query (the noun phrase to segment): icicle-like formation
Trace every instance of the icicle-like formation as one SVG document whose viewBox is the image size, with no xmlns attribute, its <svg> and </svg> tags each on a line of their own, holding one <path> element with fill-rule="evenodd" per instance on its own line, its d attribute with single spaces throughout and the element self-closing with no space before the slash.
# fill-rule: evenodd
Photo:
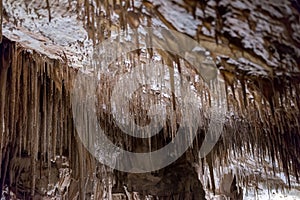
<svg viewBox="0 0 300 200">
<path fill-rule="evenodd" d="M 266 177 L 271 177 L 281 172 L 285 173 L 287 183 L 290 187 L 291 182 L 290 177 L 294 177 L 293 182 L 299 181 L 299 168 L 300 164 L 298 158 L 300 155 L 299 142 L 299 121 L 300 117 L 299 106 L 299 79 L 292 78 L 288 75 L 278 75 L 271 79 L 249 75 L 247 73 L 243 74 L 234 75 L 232 69 L 233 65 L 238 69 L 238 62 L 231 66 L 229 65 L 234 63 L 232 59 L 225 61 L 224 59 L 220 64 L 223 70 L 223 76 L 227 83 L 227 97 L 229 113 L 234 113 L 228 117 L 228 122 L 225 126 L 225 131 L 222 137 L 222 145 L 218 145 L 218 148 L 214 152 L 215 156 L 229 161 L 235 163 L 235 159 L 239 160 L 244 158 L 245 153 L 250 156 L 254 163 L 260 163 L 260 166 L 264 166 L 264 170 L 260 169 L 261 173 Z M 251 169 L 251 164 L 244 159 L 245 169 L 241 169 L 236 172 L 244 184 L 244 186 L 248 186 L 249 176 L 257 176 L 261 182 L 260 174 L 255 173 Z M 277 183 L 266 183 L 268 188 L 272 188 Z M 282 182 L 278 182 L 278 185 L 283 186 Z M 253 169 L 257 168 L 253 166 Z"/>
<path fill-rule="evenodd" d="M 85 181 L 93 183 L 91 184 L 101 183 L 102 177 L 93 175 L 96 170 L 96 163 L 94 159 L 85 149 L 81 148 L 75 134 L 71 112 L 70 97 L 69 91 L 71 75 L 70 70 L 66 65 L 57 61 L 46 58 L 41 55 L 34 52 L 28 52 L 17 45 L 5 39 L 1 44 L 0 53 L 1 57 L 0 74 L 0 85 L 1 89 L 0 102 L 0 140 L 1 180 L 0 187 L 3 188 L 6 184 L 13 190 L 16 195 L 23 198 L 38 195 L 48 195 L 53 196 L 57 195 L 56 187 L 61 195 L 65 187 L 71 190 L 75 188 L 83 188 Z M 70 182 L 70 175 L 76 179 L 81 178 L 79 183 Z M 103 187 L 98 188 L 93 195 L 97 195 L 103 191 Z M 76 195 L 79 189 L 74 193 L 66 193 L 63 195 Z M 81 197 L 87 196 L 84 190 L 81 190 Z"/>
<path fill-rule="evenodd" d="M 141 25 L 154 26 L 165 26 L 172 30 L 179 30 L 198 39 L 201 45 L 210 51 L 214 60 L 220 60 L 220 67 L 227 85 L 226 87 L 228 114 L 223 136 L 212 155 L 218 166 L 228 164 L 232 156 L 240 159 L 246 151 L 261 163 L 272 162 L 272 169 L 264 168 L 264 173 L 284 171 L 290 183 L 290 174 L 298 179 L 300 166 L 299 161 L 299 107 L 299 52 L 299 28 L 294 6 L 289 1 L 283 6 L 272 3 L 259 7 L 246 1 L 234 2 L 225 0 L 219 1 L 210 1 L 206 4 L 193 1 L 178 2 L 174 1 L 135 1 L 127 0 L 99 1 L 77 0 L 77 9 L 79 17 L 84 23 L 90 38 L 96 45 L 121 30 L 126 31 L 137 28 Z M 1 98 L 0 107 L 0 137 L 1 178 L 4 182 L 9 166 L 9 158 L 14 155 L 28 158 L 32 166 L 27 168 L 35 179 L 26 186 L 30 186 L 33 194 L 37 188 L 39 176 L 42 177 L 43 160 L 47 160 L 48 182 L 51 182 L 51 166 L 64 156 L 69 157 L 75 177 L 80 179 L 80 183 L 72 182 L 70 188 L 77 192 L 76 187 L 83 188 L 90 182 L 86 175 L 94 170 L 94 161 L 81 146 L 76 143 L 80 140 L 74 135 L 74 126 L 70 115 L 69 88 L 71 73 L 58 62 L 27 53 L 6 42 L 1 49 L 2 61 L 0 79 Z M 117 73 L 112 76 L 102 74 L 99 89 L 99 120 L 106 129 L 111 140 L 130 151 L 142 151 L 159 149 L 174 137 L 180 117 L 177 99 L 173 95 L 169 96 L 158 95 L 150 89 L 146 87 L 136 92 L 131 104 L 131 112 L 136 115 L 136 122 L 143 124 L 148 122 L 147 112 L 143 108 L 160 101 L 167 103 L 171 107 L 168 111 L 169 119 L 164 125 L 162 137 L 154 137 L 142 142 L 129 136 L 122 137 L 120 129 L 116 128 L 111 113 L 113 107 L 109 103 L 103 108 L 103 103 L 109 102 L 115 81 L 121 73 Z M 157 54 L 162 57 L 161 62 L 169 66 L 170 70 L 163 75 L 168 76 L 173 91 L 177 89 L 174 85 L 175 71 L 181 72 L 182 61 L 170 53 L 162 51 L 157 53 L 148 48 L 149 54 L 143 60 L 143 52 L 138 51 L 135 54 L 119 60 L 128 62 L 131 69 Z M 196 75 L 190 77 L 191 86 L 196 88 L 199 98 L 199 104 L 209 107 L 215 99 L 201 81 L 196 81 Z M 236 172 L 238 181 L 250 178 L 238 168 Z M 46 1 L 49 21 L 53 16 L 50 2 Z M 205 133 L 210 116 L 206 116 L 202 128 Z M 192 20 L 188 14 L 194 15 L 195 23 L 186 23 Z M 202 146 L 200 135 L 195 146 Z M 172 19 L 174 12 L 181 17 Z M 153 37 L 145 40 L 151 45 Z M 124 70 L 121 66 L 116 65 L 119 71 Z M 10 16 L 15 13 L 8 10 Z M 17 166 L 18 158 L 13 163 Z M 191 70 L 190 74 L 198 74 Z M 141 148 L 140 144 L 148 144 Z M 137 43 L 139 38 L 133 38 Z M 143 91 L 147 93 L 139 96 Z M 95 177 L 91 173 L 88 177 Z M 81 191 L 81 198 L 85 194 Z M 68 1 L 70 6 L 73 1 Z"/>
</svg>

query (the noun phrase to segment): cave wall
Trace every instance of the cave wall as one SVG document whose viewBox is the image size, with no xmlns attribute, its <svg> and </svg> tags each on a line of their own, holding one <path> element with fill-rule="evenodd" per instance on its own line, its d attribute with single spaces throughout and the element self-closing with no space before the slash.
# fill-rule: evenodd
<svg viewBox="0 0 300 200">
<path fill-rule="evenodd" d="M 142 25 L 152 25 L 152 21 L 159 21 L 160 25 L 182 32 L 197 40 L 210 51 L 226 81 L 227 100 L 229 113 L 235 113 L 228 119 L 222 139 L 217 147 L 212 153 L 214 160 L 230 158 L 231 149 L 241 154 L 248 152 L 260 158 L 266 156 L 270 157 L 274 163 L 278 163 L 287 176 L 292 175 L 298 177 L 300 167 L 299 110 L 300 106 L 299 71 L 299 3 L 295 1 L 257 2 L 220 0 L 222 1 L 207 1 L 207 4 L 190 1 L 179 2 L 175 1 L 126 1 L 125 8 L 121 8 L 118 1 L 90 4 L 86 1 L 77 1 L 75 12 L 83 22 L 89 37 L 95 44 L 109 36 L 114 29 L 122 30 Z M 76 53 L 66 47 L 65 43 L 55 40 L 57 46 L 61 47 L 67 55 L 51 58 L 58 52 L 56 48 L 47 47 L 49 52 L 33 52 L 35 46 L 28 45 L 15 35 L 17 30 L 25 31 L 28 27 L 34 30 L 34 26 L 26 24 L 26 20 L 7 9 L 16 6 L 12 0 L 3 5 L 6 12 L 3 32 L 9 39 L 4 38 L 1 44 L 1 77 L 0 81 L 1 95 L 0 107 L 1 161 L 1 188 L 8 185 L 18 189 L 18 184 L 23 186 L 19 187 L 20 195 L 33 195 L 37 193 L 43 194 L 41 178 L 52 179 L 48 172 L 44 176 L 41 169 L 44 164 L 46 169 L 57 176 L 57 170 L 62 166 L 57 166 L 56 156 L 66 156 L 69 164 L 74 179 L 70 184 L 69 194 L 73 197 L 80 195 L 81 199 L 88 193 L 102 195 L 113 188 L 104 188 L 112 184 L 114 177 L 109 169 L 105 178 L 102 171 L 96 176 L 93 172 L 103 168 L 88 153 L 78 141 L 72 123 L 69 90 L 75 72 L 83 68 L 68 68 L 68 65 L 73 66 L 72 58 Z M 26 169 L 33 179 L 28 182 L 29 178 L 19 179 L 21 171 L 20 163 L 28 163 Z M 78 193 L 79 188 L 83 188 L 85 184 L 91 184 L 94 191 Z M 111 22 L 111 12 L 117 13 L 121 17 L 115 24 Z M 14 27 L 13 22 L 21 26 L 22 19 L 27 28 Z M 184 19 L 192 23 L 191 27 L 185 25 Z M 128 173 L 120 182 L 121 186 L 128 177 Z M 78 47 L 80 54 L 86 46 L 80 47 L 81 43 Z M 46 15 L 55 22 L 55 15 Z M 57 5 L 45 9 L 55 10 Z M 47 35 L 49 44 L 53 36 Z M 182 15 L 181 19 L 169 16 Z M 174 8 L 175 14 L 170 11 L 169 7 Z M 106 185 L 101 182 L 111 180 Z M 68 1 L 64 4 L 60 7 L 66 7 Z M 63 64 L 63 59 L 69 60 Z M 131 176 L 132 180 L 139 178 Z M 45 40 L 40 38 L 41 44 Z M 65 40 L 67 44 L 74 44 Z M 178 41 L 181 45 L 184 41 Z"/>
</svg>

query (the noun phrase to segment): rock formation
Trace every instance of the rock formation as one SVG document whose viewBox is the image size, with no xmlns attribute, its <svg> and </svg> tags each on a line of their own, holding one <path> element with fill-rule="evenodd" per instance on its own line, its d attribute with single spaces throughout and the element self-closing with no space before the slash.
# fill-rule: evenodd
<svg viewBox="0 0 300 200">
<path fill-rule="evenodd" d="M 300 157 L 300 27 L 299 0 L 285 1 L 248 1 L 210 0 L 206 1 L 184 0 L 167 1 L 137 0 L 74 1 L 70 0 L 54 1 L 22 1 L 8 0 L 1 3 L 2 41 L 0 47 L 0 161 L 0 194 L 12 197 L 8 192 L 20 199 L 38 199 L 42 197 L 57 197 L 63 199 L 135 199 L 139 198 L 180 199 L 205 199 L 205 192 L 194 167 L 200 163 L 198 170 L 200 174 L 204 173 L 206 164 L 210 169 L 210 187 L 215 190 L 213 171 L 218 170 L 233 158 L 249 154 L 263 165 L 267 157 L 274 168 L 266 168 L 265 173 L 274 172 L 285 172 L 289 185 L 293 176 L 299 183 Z M 225 84 L 227 111 L 223 132 L 218 143 L 206 158 L 200 158 L 198 152 L 207 132 L 208 116 L 203 126 L 199 128 L 194 145 L 180 159 L 163 169 L 151 173 L 137 174 L 126 173 L 111 169 L 97 161 L 83 145 L 77 133 L 73 119 L 71 98 L 75 77 L 79 72 L 89 76 L 93 71 L 88 62 L 94 47 L 119 32 L 127 32 L 143 26 L 163 27 L 180 32 L 197 41 L 201 45 L 216 64 L 218 73 L 222 74 Z M 98 120 L 111 140 L 132 151 L 142 152 L 152 147 L 159 148 L 170 142 L 179 122 L 170 118 L 161 133 L 149 140 L 143 140 L 120 136 L 122 132 L 115 123 L 109 110 L 109 98 L 117 76 L 125 71 L 127 67 L 122 65 L 108 70 L 115 73 L 101 73 L 102 78 L 98 85 Z M 184 60 L 166 51 L 150 51 L 136 51 L 122 61 L 129 61 L 131 69 L 139 58 L 146 60 L 158 54 L 162 61 L 172 69 L 177 69 Z M 203 86 L 206 77 L 202 77 L 203 81 L 197 81 L 197 71 L 187 67 L 183 74 L 188 72 L 191 85 L 200 96 L 202 104 L 210 105 L 213 98 L 211 91 Z M 139 123 L 147 123 L 147 114 L 140 107 L 139 103 L 146 104 L 136 95 L 131 108 Z M 257 180 L 260 175 L 251 175 L 236 171 L 235 181 L 246 187 L 251 178 Z M 171 96 L 162 100 L 169 105 L 176 105 L 176 100 Z M 176 48 L 183 48 L 185 40 L 176 40 Z M 189 58 L 197 63 L 201 57 L 197 54 L 192 54 Z M 159 96 L 147 89 L 149 99 Z M 170 83 L 175 75 L 170 72 Z"/>
</svg>

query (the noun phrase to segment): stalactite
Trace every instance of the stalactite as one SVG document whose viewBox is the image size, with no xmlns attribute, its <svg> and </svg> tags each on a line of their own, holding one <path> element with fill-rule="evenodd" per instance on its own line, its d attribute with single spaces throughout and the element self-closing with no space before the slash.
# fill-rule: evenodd
<svg viewBox="0 0 300 200">
<path fill-rule="evenodd" d="M 48 13 L 48 19 L 50 23 L 52 18 L 51 15 L 51 7 L 49 1 L 50 0 L 46 0 Z"/>
<path fill-rule="evenodd" d="M 41 159 L 43 163 L 47 163 L 47 157 L 46 159 L 47 151 L 47 125 L 48 125 L 47 121 L 48 117 L 47 112 L 47 89 L 47 77 L 46 73 L 47 69 L 47 63 L 43 63 L 43 71 L 41 75 L 42 77 L 42 81 L 41 94 L 42 101 L 41 104 L 41 136 L 42 134 L 40 142 L 41 146 Z"/>
<path fill-rule="evenodd" d="M 57 143 L 57 136 L 58 120 L 57 122 L 58 116 L 57 118 L 58 112 L 58 104 L 60 99 L 59 98 L 56 91 L 57 91 L 56 87 L 54 82 L 53 82 L 55 90 L 54 88 L 53 91 L 53 112 L 51 118 L 52 116 L 52 128 L 51 132 L 52 150 L 52 157 L 55 161 L 56 157 Z"/>
<path fill-rule="evenodd" d="M 22 128 L 23 120 L 22 114 L 23 106 L 21 103 L 19 104 L 16 103 L 17 108 L 16 110 L 15 117 L 16 115 L 18 119 L 17 121 L 16 134 L 16 138 L 15 138 L 17 145 L 18 150 L 16 153 L 18 157 L 20 157 L 22 152 L 21 150 L 22 148 L 22 144 L 23 132 Z M 17 67 L 18 71 L 17 76 L 17 92 L 16 96 L 18 97 L 17 103 L 18 102 L 22 101 L 22 94 L 23 94 L 20 86 L 23 82 L 22 81 L 23 63 L 23 58 L 19 59 L 19 53 L 18 51 L 16 60 L 17 62 Z"/>
<path fill-rule="evenodd" d="M 34 196 L 35 194 L 36 181 L 37 177 L 37 171 L 36 166 L 37 160 L 38 148 L 39 142 L 38 144 L 39 130 L 39 126 L 38 122 L 39 114 L 38 98 L 39 100 L 38 87 L 38 71 L 40 66 L 38 61 L 34 61 L 34 64 L 30 67 L 32 67 L 31 72 L 32 74 L 30 78 L 31 82 L 31 107 L 31 111 L 33 111 L 29 114 L 32 115 L 30 122 L 30 125 L 32 128 L 29 133 L 31 134 L 31 154 L 30 154 L 32 161 L 31 160 L 32 172 L 32 182 L 31 195 Z"/>
<path fill-rule="evenodd" d="M 6 145 L 6 140 L 5 142 L 6 136 L 6 129 L 5 114 L 6 94 L 6 90 L 7 78 L 8 74 L 7 73 L 9 66 L 9 58 L 10 60 L 9 54 L 10 50 L 7 45 L 2 43 L 1 46 L 1 66 L 0 70 L 1 74 L 0 83 L 1 90 L 0 113 L 0 127 L 1 141 L 0 145 L 1 149 L 0 154 L 0 158 L 2 161 L 3 157 L 3 151 L 4 153 L 6 152 L 1 150 L 4 149 L 5 149 Z M 1 171 L 2 172 L 2 163 L 0 166 Z M 3 175 L 3 174 L 1 173 L 0 176 L 1 179 Z M 1 182 L 1 186 L 3 186 L 2 184 Z"/>
</svg>

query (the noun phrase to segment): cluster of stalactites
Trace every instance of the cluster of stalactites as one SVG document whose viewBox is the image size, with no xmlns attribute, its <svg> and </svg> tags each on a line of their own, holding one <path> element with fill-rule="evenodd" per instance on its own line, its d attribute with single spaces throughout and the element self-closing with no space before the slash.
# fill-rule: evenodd
<svg viewBox="0 0 300 200">
<path fill-rule="evenodd" d="M 84 22 L 89 37 L 95 43 L 93 44 L 98 44 L 111 36 L 112 32 L 124 31 L 128 31 L 128 29 L 137 29 L 141 25 L 152 27 L 152 18 L 156 17 L 168 28 L 172 30 L 177 30 L 163 15 L 158 9 L 159 6 L 155 6 L 155 4 L 151 2 L 147 1 L 143 1 L 136 3 L 132 0 L 115 0 L 111 1 L 107 0 L 103 1 L 98 0 L 92 1 L 86 0 L 82 1 L 78 0 L 77 3 L 77 10 L 79 18 Z M 147 11 L 143 11 L 144 8 Z"/>
<path fill-rule="evenodd" d="M 62 68 L 58 62 L 45 60 L 41 57 L 37 57 L 23 51 L 18 52 L 13 45 L 9 45 L 8 49 L 2 51 L 2 60 L 0 85 L 1 89 L 0 114 L 1 153 L 0 158 L 2 162 L 1 177 L 9 168 L 7 160 L 12 153 L 7 150 L 9 145 L 16 146 L 15 151 L 16 156 L 29 155 L 32 164 L 42 160 L 49 166 L 51 160 L 57 155 L 63 155 L 66 148 L 69 152 L 67 154 L 74 163 L 80 162 L 78 172 L 81 176 L 80 181 L 84 180 L 85 169 L 90 172 L 94 171 L 95 165 L 92 158 L 83 156 L 72 158 L 72 142 L 73 129 L 72 121 L 69 117 L 71 108 L 68 101 L 68 92 L 62 84 L 62 80 L 53 74 L 60 74 L 55 69 Z M 299 136 L 300 131 L 299 120 L 299 96 L 300 92 L 299 83 L 294 80 L 289 80 L 284 77 L 273 79 L 264 79 L 260 77 L 239 77 L 233 72 L 223 72 L 227 84 L 228 120 L 225 125 L 223 137 L 214 153 L 217 159 L 226 160 L 234 153 L 241 154 L 247 151 L 263 163 L 263 158 L 268 157 L 274 163 L 278 163 L 280 170 L 284 170 L 288 178 L 290 174 L 298 178 L 299 170 L 300 145 Z M 119 15 L 119 21 L 121 29 L 126 30 L 128 25 L 132 28 L 137 28 L 140 23 L 140 17 L 131 0 L 124 1 L 124 6 L 121 1 L 106 1 L 95 1 L 95 5 L 88 0 L 78 1 L 78 10 L 85 22 L 90 37 L 96 43 L 108 38 L 115 25 L 111 21 L 112 11 Z M 143 1 L 143 5 L 154 12 L 157 16 L 168 28 L 173 29 L 172 24 L 168 23 L 150 2 Z M 87 151 L 80 147 L 78 151 L 79 155 L 85 155 Z M 201 101 L 206 103 L 210 93 L 206 93 Z M 32 165 L 33 177 L 36 177 L 36 165 Z M 131 148 L 136 144 L 131 144 L 131 140 L 128 140 L 126 145 Z M 68 77 L 69 73 L 65 71 L 61 77 Z M 34 178 L 32 184 L 33 189 L 36 183 Z M 201 43 L 205 46 L 205 40 Z M 146 17 L 150 23 L 151 19 Z M 65 79 L 64 83 L 69 82 Z M 273 168 L 274 172 L 278 169 Z M 217 50 L 222 48 L 218 46 Z"/>
<path fill-rule="evenodd" d="M 92 194 L 99 199 L 110 196 L 113 182 L 113 177 L 109 169 L 96 162 L 95 158 L 91 156 L 81 143 L 76 133 L 72 116 L 72 110 L 70 96 L 70 82 L 75 73 L 72 69 L 59 61 L 47 58 L 33 51 L 29 51 L 5 38 L 0 46 L 1 63 L 0 68 L 0 157 L 1 164 L 0 167 L 0 184 L 1 192 L 5 185 L 10 187 L 21 198 L 37 195 L 49 195 L 49 191 L 53 191 L 50 195 L 54 196 L 58 194 L 65 199 L 72 199 L 79 196 L 81 200 L 88 194 Z M 62 172 L 67 173 L 62 176 Z M 89 187 L 85 187 L 88 183 Z"/>
<path fill-rule="evenodd" d="M 83 21 L 89 37 L 96 45 L 109 37 L 112 31 L 116 31 L 121 29 L 126 31 L 129 24 L 131 28 L 137 28 L 140 23 L 140 16 L 139 12 L 136 12 L 136 8 L 134 6 L 134 0 L 127 0 L 123 1 L 121 0 L 107 1 L 109 0 L 102 1 L 98 0 L 92 1 L 87 0 L 81 1 L 77 0 L 77 10 L 79 18 Z M 112 19 L 114 14 L 118 14 L 118 21 Z"/>
<path fill-rule="evenodd" d="M 235 71 L 222 71 L 227 85 L 226 89 L 227 93 L 228 111 L 228 122 L 225 126 L 224 136 L 222 138 L 223 145 L 219 145 L 216 155 L 217 158 L 227 160 L 232 151 L 239 153 L 247 152 L 259 160 L 268 157 L 274 166 L 278 164 L 280 168 L 273 168 L 273 171 L 284 171 L 290 183 L 290 174 L 298 178 L 300 163 L 298 159 L 299 155 L 299 134 L 300 130 L 299 119 L 299 90 L 297 78 L 285 76 L 276 76 L 273 78 L 260 76 L 260 74 L 255 75 L 243 76 L 242 69 L 240 74 Z M 117 1 L 100 3 L 94 6 L 89 4 L 85 1 L 82 15 L 89 17 L 85 17 L 90 38 L 96 43 L 108 38 L 111 30 L 117 29 L 137 28 L 142 21 L 143 17 L 148 20 L 151 26 L 151 17 L 147 18 L 140 14 L 138 9 L 134 7 L 133 1 L 127 1 L 121 2 Z M 235 53 L 229 48 L 217 44 L 212 41 L 201 41 L 202 45 L 216 49 L 214 53 L 216 58 L 220 54 L 224 54 L 235 59 L 245 56 L 245 50 Z M 173 25 L 167 22 L 151 2 L 143 1 L 142 5 L 153 11 L 158 18 L 170 29 L 174 29 Z M 119 24 L 112 23 L 112 11 L 119 15 Z M 257 60 L 255 56 L 246 57 L 253 62 L 263 63 L 262 66 L 266 65 L 265 63 Z M 102 34 L 98 34 L 97 30 L 102 31 Z"/>
<path fill-rule="evenodd" d="M 291 186 L 291 177 L 294 177 L 299 182 L 299 175 L 300 163 L 299 159 L 300 154 L 300 150 L 299 146 L 300 142 L 299 138 L 300 128 L 299 95 L 300 89 L 298 80 L 285 77 L 276 77 L 272 79 L 253 77 L 239 77 L 224 70 L 224 75 L 227 85 L 226 89 L 229 115 L 228 116 L 228 121 L 225 125 L 221 141 L 213 153 L 217 164 L 216 169 L 220 169 L 220 163 L 229 163 L 233 164 L 235 159 L 240 160 L 246 167 L 243 169 L 238 166 L 236 172 L 244 186 L 248 186 L 250 181 L 264 181 L 259 173 L 255 175 L 246 171 L 248 166 L 248 170 L 259 167 L 266 178 L 284 171 L 289 186 Z M 249 164 L 246 156 L 254 160 Z M 267 182 L 268 187 L 273 188 L 272 183 Z M 256 161 L 258 165 L 252 166 Z M 286 185 L 280 183 L 283 188 Z"/>
<path fill-rule="evenodd" d="M 62 85 L 58 87 L 52 78 L 55 70 L 59 67 L 59 63 L 48 59 L 38 55 L 34 55 L 19 48 L 14 43 L 4 40 L 1 46 L 1 97 L 0 124 L 1 144 L 1 153 L 0 158 L 2 162 L 1 176 L 1 180 L 7 179 L 7 176 L 17 176 L 21 171 L 17 166 L 13 166 L 15 162 L 8 160 L 12 158 L 28 158 L 30 162 L 29 170 L 33 178 L 31 182 L 32 190 L 33 195 L 35 191 L 37 174 L 38 163 L 47 166 L 49 170 L 51 165 L 51 160 L 55 159 L 57 155 L 63 155 L 64 148 L 71 146 L 71 139 L 66 136 L 69 134 L 63 134 L 69 131 L 70 121 L 67 120 L 68 107 L 64 107 L 66 99 L 62 98 Z M 13 184 L 17 184 L 19 180 L 11 180 Z M 1 185 L 6 184 L 2 181 Z M 10 170 L 19 170 L 17 171 L 8 171 Z"/>
</svg>

